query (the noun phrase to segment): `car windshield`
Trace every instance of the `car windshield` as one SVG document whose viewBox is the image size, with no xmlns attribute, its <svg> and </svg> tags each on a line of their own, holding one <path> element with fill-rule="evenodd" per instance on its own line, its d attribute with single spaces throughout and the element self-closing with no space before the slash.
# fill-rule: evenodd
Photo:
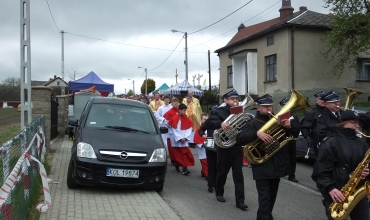
<svg viewBox="0 0 370 220">
<path fill-rule="evenodd" d="M 132 129 L 132 131 L 139 130 L 137 131 L 150 132 L 148 133 L 156 132 L 156 126 L 150 113 L 148 109 L 131 106 L 110 104 L 93 104 L 90 109 L 86 122 L 85 127 L 104 128 L 118 128 L 120 127 L 129 129 L 119 129 L 123 131 Z"/>
</svg>

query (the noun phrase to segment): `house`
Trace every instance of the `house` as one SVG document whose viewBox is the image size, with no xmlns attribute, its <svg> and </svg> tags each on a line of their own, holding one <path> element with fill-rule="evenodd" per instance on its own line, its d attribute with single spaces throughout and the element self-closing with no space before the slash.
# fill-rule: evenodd
<svg viewBox="0 0 370 220">
<path fill-rule="evenodd" d="M 282 0 L 282 6 L 279 10 L 280 16 L 276 18 L 246 27 L 242 24 L 238 27 L 238 31 L 225 46 L 216 50 L 220 61 L 220 95 L 233 88 L 241 95 L 247 93 L 258 96 L 268 93 L 273 96 L 276 104 L 285 97 L 290 97 L 290 90 L 295 89 L 304 95 L 312 106 L 315 102 L 314 94 L 322 90 L 326 91 L 335 90 L 341 97 L 343 106 L 347 95 L 344 87 L 354 88 L 364 93 L 358 97 L 356 101 L 367 101 L 370 91 L 370 55 L 359 54 L 358 69 L 347 69 L 340 78 L 332 73 L 335 61 L 329 63 L 322 54 L 328 47 L 322 40 L 330 29 L 333 14 L 323 14 L 308 10 L 307 7 L 301 7 L 295 13 L 290 0 Z"/>
<path fill-rule="evenodd" d="M 0 108 L 2 108 L 8 106 L 12 106 L 15 108 L 21 103 L 20 86 L 1 86 L 0 89 L 1 90 L 0 95 Z M 50 86 L 52 89 L 52 94 L 55 95 L 62 95 L 64 89 L 64 94 L 68 94 L 68 83 L 67 83 L 62 79 L 61 78 L 54 75 L 54 78 L 50 78 L 49 81 L 36 81 L 32 80 L 31 82 L 31 86 Z M 25 99 L 27 103 L 27 94 L 25 94 Z"/>
</svg>

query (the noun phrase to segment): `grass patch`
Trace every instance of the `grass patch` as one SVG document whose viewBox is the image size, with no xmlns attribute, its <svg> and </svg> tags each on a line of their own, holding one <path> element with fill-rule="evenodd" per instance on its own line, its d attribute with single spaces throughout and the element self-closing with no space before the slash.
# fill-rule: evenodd
<svg viewBox="0 0 370 220">
<path fill-rule="evenodd" d="M 20 111 L 19 113 L 16 108 L 0 108 L 0 114 L 3 116 L 8 116 L 6 117 L 20 115 Z"/>
<path fill-rule="evenodd" d="M 8 126 L 7 130 L 5 130 L 1 133 L 0 134 L 0 144 L 4 143 L 9 140 L 13 138 L 15 136 L 20 132 L 20 124 L 16 125 L 14 125 Z"/>
</svg>

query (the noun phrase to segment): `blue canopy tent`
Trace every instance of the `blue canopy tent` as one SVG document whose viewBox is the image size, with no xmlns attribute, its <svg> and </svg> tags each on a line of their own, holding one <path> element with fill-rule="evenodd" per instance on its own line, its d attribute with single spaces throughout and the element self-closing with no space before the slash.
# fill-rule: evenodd
<svg viewBox="0 0 370 220">
<path fill-rule="evenodd" d="M 114 84 L 110 84 L 105 82 L 98 77 L 92 70 L 89 74 L 77 80 L 73 81 L 69 81 L 69 90 L 80 90 L 87 89 L 93 86 L 100 92 L 114 92 Z"/>
<path fill-rule="evenodd" d="M 185 79 L 182 83 L 177 84 L 172 87 L 168 89 L 163 91 L 162 93 L 166 95 L 180 95 L 184 92 L 188 92 L 190 90 L 194 92 L 192 93 L 196 96 L 203 96 L 204 92 L 200 90 L 193 86 Z"/>
</svg>

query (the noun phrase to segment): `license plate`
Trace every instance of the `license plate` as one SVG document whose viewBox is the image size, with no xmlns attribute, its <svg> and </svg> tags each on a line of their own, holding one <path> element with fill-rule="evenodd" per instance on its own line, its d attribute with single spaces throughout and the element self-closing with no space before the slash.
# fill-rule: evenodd
<svg viewBox="0 0 370 220">
<path fill-rule="evenodd" d="M 205 146 L 209 148 L 214 148 L 214 140 L 212 139 L 207 139 L 205 143 Z"/>
<path fill-rule="evenodd" d="M 139 170 L 133 170 L 121 169 L 107 168 L 106 172 L 106 176 L 117 177 L 135 178 L 139 178 Z"/>
</svg>

